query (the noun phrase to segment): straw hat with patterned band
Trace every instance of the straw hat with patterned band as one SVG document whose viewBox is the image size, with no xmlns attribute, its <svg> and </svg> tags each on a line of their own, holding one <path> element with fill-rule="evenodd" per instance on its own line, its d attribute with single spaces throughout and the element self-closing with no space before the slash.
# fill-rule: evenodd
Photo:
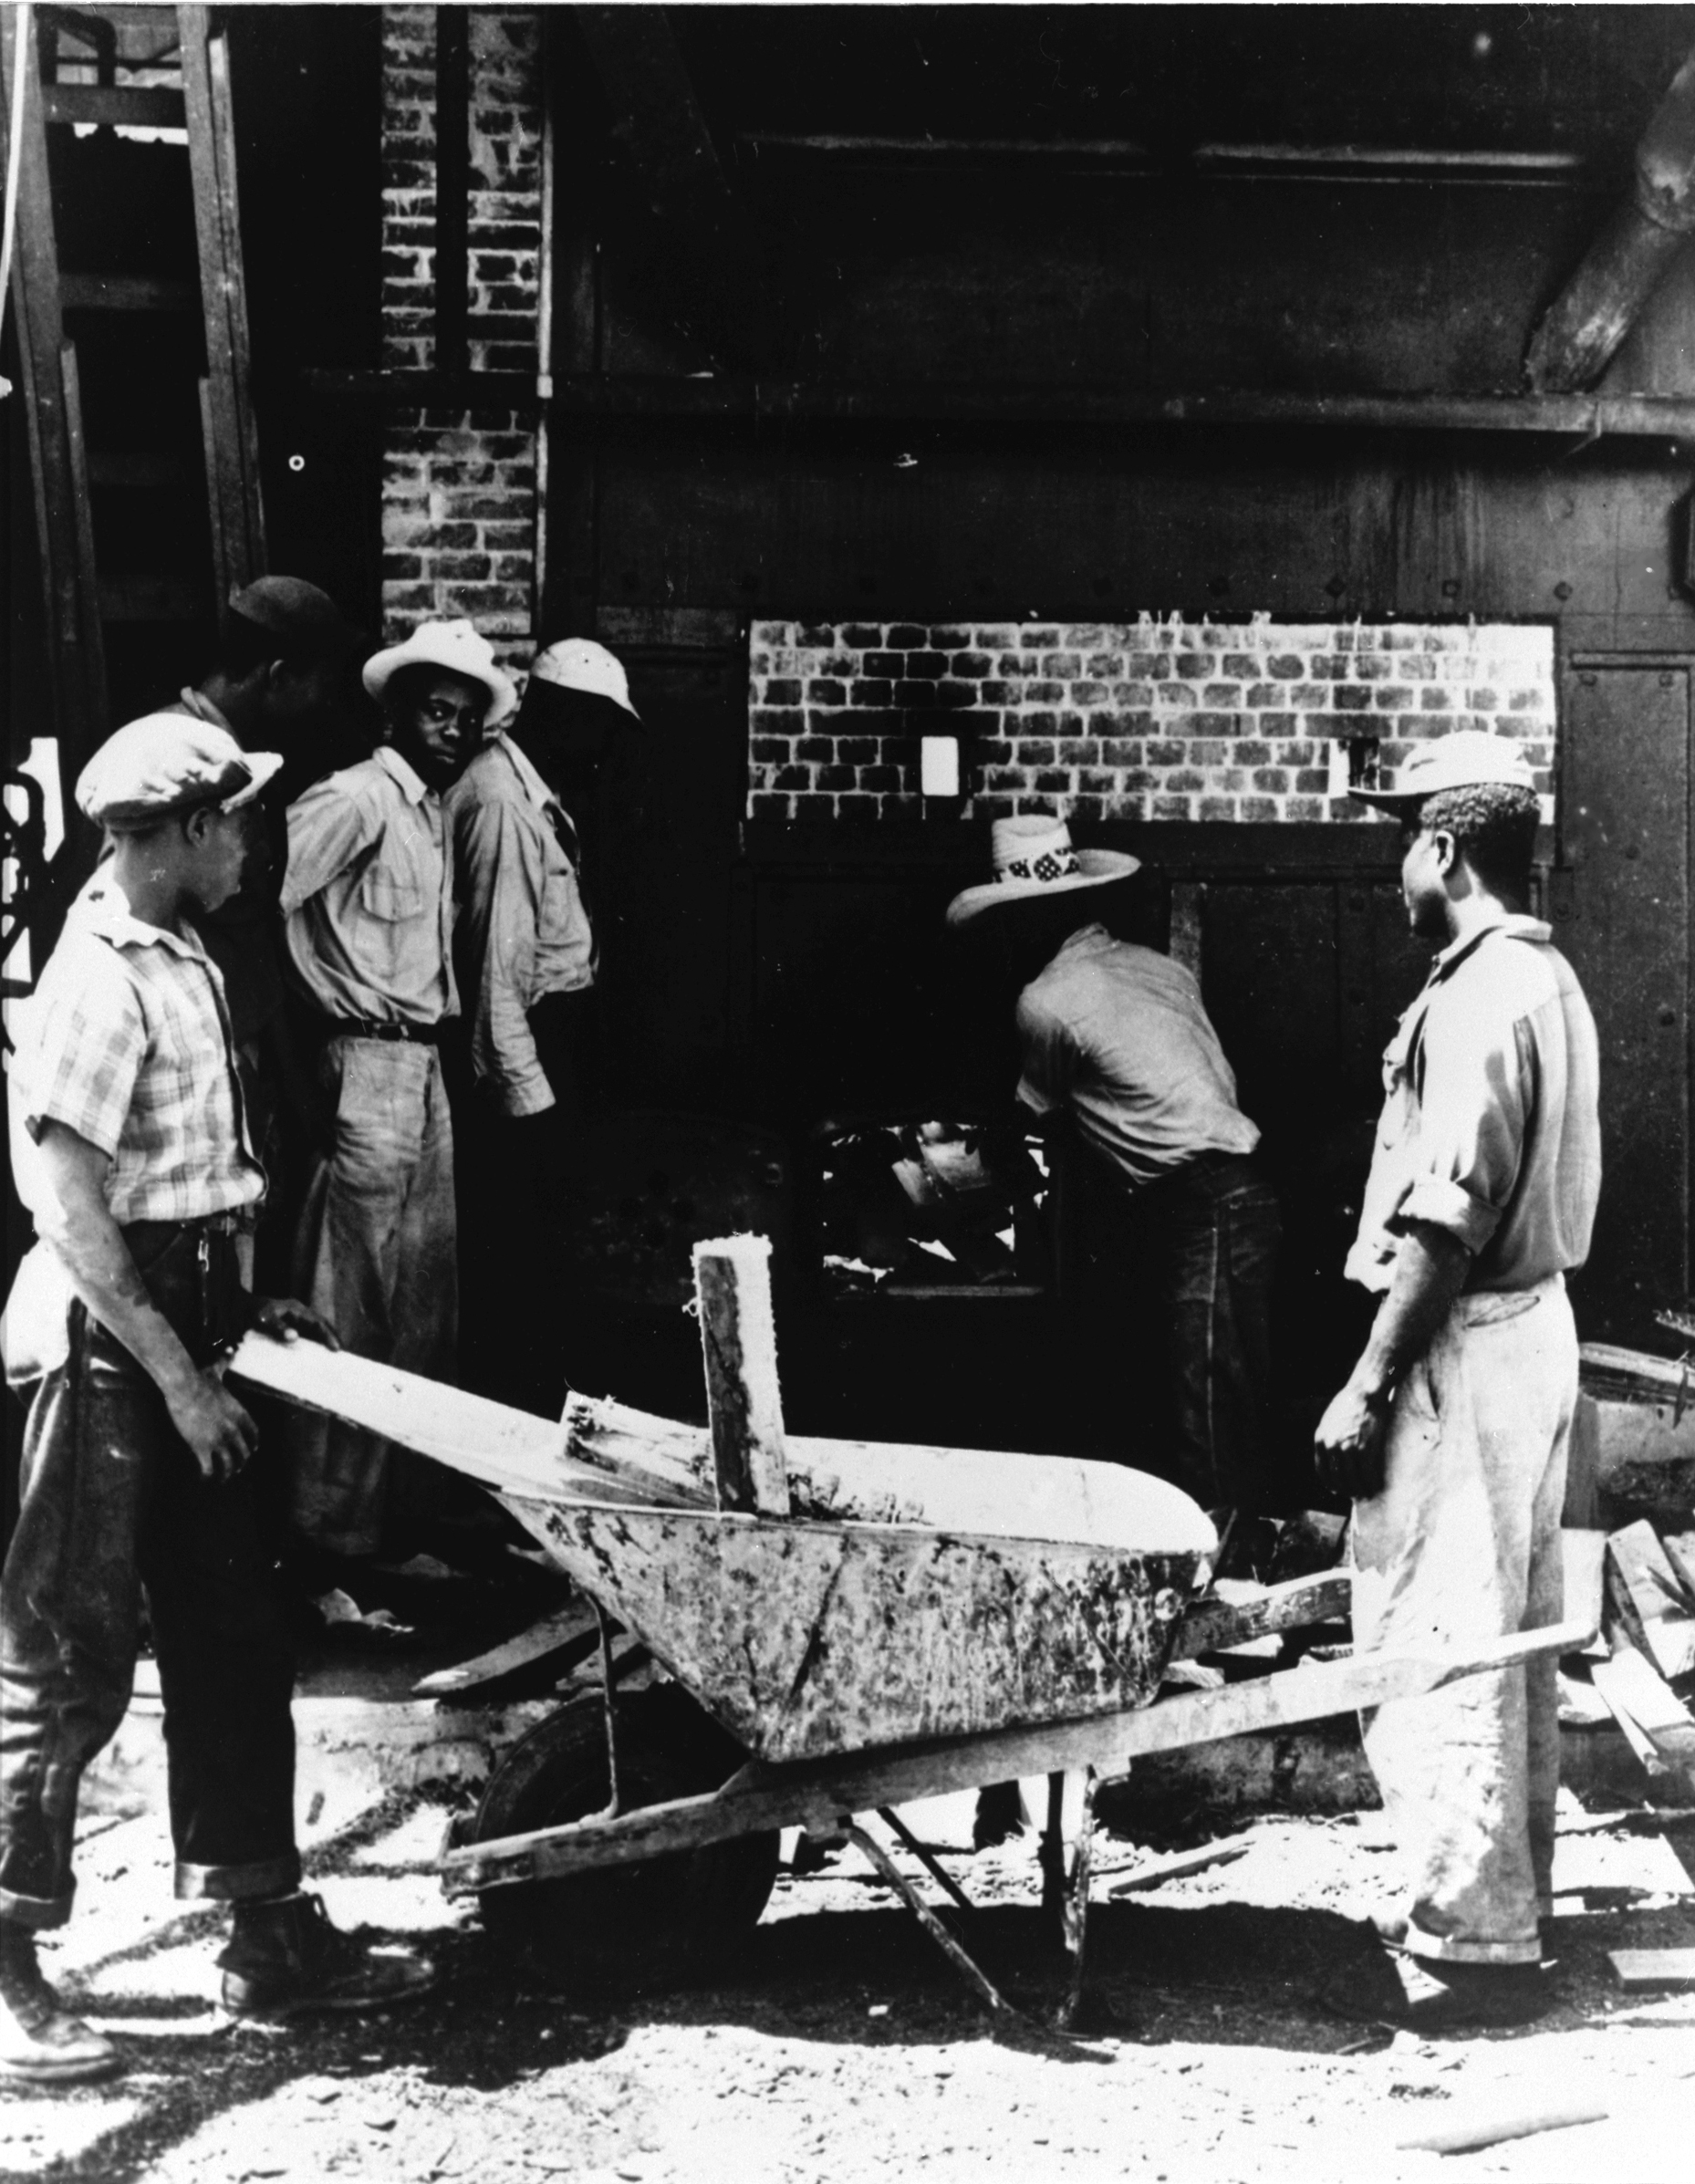
<svg viewBox="0 0 1695 2184">
<path fill-rule="evenodd" d="M 1482 730 L 1458 730 L 1421 744 L 1397 771 L 1393 787 L 1375 790 L 1350 789 L 1355 798 L 1404 817 L 1424 798 L 1448 789 L 1487 785 L 1511 785 L 1534 790 L 1534 777 L 1521 745 L 1507 738 Z"/>
<path fill-rule="evenodd" d="M 391 676 L 401 668 L 426 664 L 446 670 L 483 685 L 491 694 L 484 725 L 490 729 L 513 712 L 518 702 L 516 688 L 496 663 L 492 647 L 467 619 L 449 621 L 430 621 L 421 624 L 403 642 L 375 653 L 361 671 L 364 687 L 372 697 L 380 699 Z"/>
<path fill-rule="evenodd" d="M 1140 869 L 1140 860 L 1126 852 L 1074 847 L 1065 821 L 1048 816 L 1028 815 L 993 821 L 990 846 L 994 872 L 993 880 L 966 889 L 949 904 L 945 918 L 950 928 L 960 928 L 987 910 L 1014 903 L 1042 900 L 1127 879 Z"/>
<path fill-rule="evenodd" d="M 91 820 L 114 833 L 147 832 L 168 817 L 205 805 L 228 812 L 246 805 L 258 796 L 284 764 L 278 754 L 244 751 L 229 732 L 181 712 L 147 715 L 117 730 L 85 765 L 75 787 L 78 805 Z"/>
</svg>

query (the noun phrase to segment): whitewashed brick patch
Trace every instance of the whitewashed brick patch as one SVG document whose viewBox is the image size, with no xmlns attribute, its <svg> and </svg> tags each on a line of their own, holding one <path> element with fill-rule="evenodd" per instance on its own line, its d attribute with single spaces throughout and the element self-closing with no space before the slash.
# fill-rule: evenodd
<svg viewBox="0 0 1695 2184">
<path fill-rule="evenodd" d="M 1152 616 L 1127 624 L 755 621 L 750 639 L 748 816 L 755 818 L 863 820 L 920 815 L 919 740 L 923 732 L 959 732 L 964 739 L 965 817 L 1048 810 L 1074 818 L 1305 823 L 1371 821 L 1372 814 L 1343 794 L 1350 744 L 1373 739 L 1382 765 L 1396 766 L 1415 740 L 1474 727 L 1523 741 L 1551 820 L 1556 693 L 1553 631 L 1548 626 L 1200 622 Z"/>
</svg>

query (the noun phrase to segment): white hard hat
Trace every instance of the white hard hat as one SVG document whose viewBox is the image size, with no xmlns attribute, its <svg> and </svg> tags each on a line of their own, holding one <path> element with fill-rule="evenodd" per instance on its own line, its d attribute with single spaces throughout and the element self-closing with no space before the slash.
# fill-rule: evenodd
<svg viewBox="0 0 1695 2184">
<path fill-rule="evenodd" d="M 532 681 L 556 688 L 575 690 L 609 700 L 636 719 L 640 717 L 630 701 L 626 671 L 612 651 L 592 640 L 572 637 L 549 645 L 538 652 L 531 669 Z"/>
</svg>

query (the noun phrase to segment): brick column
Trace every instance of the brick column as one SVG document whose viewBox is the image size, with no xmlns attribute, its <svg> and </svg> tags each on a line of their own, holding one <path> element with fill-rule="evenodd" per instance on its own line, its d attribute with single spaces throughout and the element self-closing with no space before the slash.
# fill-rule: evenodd
<svg viewBox="0 0 1695 2184">
<path fill-rule="evenodd" d="M 535 638 L 537 465 L 536 420 L 519 411 L 479 408 L 390 410 L 384 418 L 383 608 L 385 633 L 392 640 L 422 619 L 469 617 L 511 664 L 525 664 Z M 488 7 L 470 12 L 469 360 L 471 370 L 536 371 L 543 99 L 539 9 Z M 435 7 L 384 7 L 384 209 L 383 359 L 390 369 L 433 369 L 436 111 Z"/>
</svg>

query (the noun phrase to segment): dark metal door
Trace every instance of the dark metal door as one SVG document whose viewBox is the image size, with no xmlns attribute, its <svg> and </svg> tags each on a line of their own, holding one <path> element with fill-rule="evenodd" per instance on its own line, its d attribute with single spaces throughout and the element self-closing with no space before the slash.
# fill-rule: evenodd
<svg viewBox="0 0 1695 2184">
<path fill-rule="evenodd" d="M 1564 733 L 1562 845 L 1568 873 L 1555 889 L 1555 937 L 1578 972 L 1596 1019 L 1601 1052 L 1605 1182 L 1590 1266 L 1574 1286 L 1584 1336 L 1664 1347 L 1652 1324 L 1656 1309 L 1682 1308 L 1690 1293 L 1691 1003 L 1691 775 L 1690 671 L 1685 666 L 1580 663 L 1568 677 Z"/>
</svg>

